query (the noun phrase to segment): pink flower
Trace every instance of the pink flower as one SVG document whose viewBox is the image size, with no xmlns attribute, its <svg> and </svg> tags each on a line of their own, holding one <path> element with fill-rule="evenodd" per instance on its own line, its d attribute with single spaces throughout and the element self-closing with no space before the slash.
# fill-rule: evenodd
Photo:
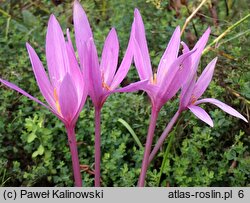
<svg viewBox="0 0 250 203">
<path fill-rule="evenodd" d="M 224 111 L 229 114 L 239 118 L 245 121 L 246 122 L 248 122 L 245 117 L 244 117 L 238 112 L 234 109 L 226 104 L 218 100 L 213 98 L 209 98 L 198 100 L 200 98 L 207 88 L 212 78 L 216 62 L 217 62 L 217 57 L 211 61 L 204 70 L 196 82 L 196 74 L 194 74 L 194 75 L 190 81 L 183 86 L 182 91 L 180 97 L 180 106 L 178 110 L 183 111 L 187 109 L 191 110 L 198 118 L 205 122 L 212 127 L 213 127 L 213 122 L 209 115 L 200 107 L 198 105 L 202 103 L 211 103 L 222 109 Z"/>
<path fill-rule="evenodd" d="M 130 38 L 127 49 L 123 59 L 118 69 L 117 70 L 119 51 L 119 43 L 117 34 L 114 28 L 111 29 L 105 41 L 102 52 L 100 64 L 99 61 L 98 56 L 92 33 L 91 28 L 86 15 L 82 7 L 79 2 L 75 0 L 74 5 L 74 16 L 73 14 L 75 33 L 76 43 L 80 61 L 83 72 L 87 72 L 87 80 L 89 83 L 89 94 L 94 105 L 99 108 L 103 105 L 109 95 L 117 91 L 116 89 L 120 84 L 127 74 L 132 62 L 133 54 L 133 44 Z M 130 86 L 133 90 L 137 90 L 141 88 L 139 88 L 145 81 L 142 82 L 134 83 Z"/>
<path fill-rule="evenodd" d="M 153 108 L 155 108 L 159 111 L 163 105 L 175 95 L 180 88 L 182 84 L 186 81 L 189 75 L 190 71 L 190 67 L 188 63 L 190 55 L 194 54 L 196 50 L 195 49 L 182 55 L 178 57 L 179 48 L 180 44 L 180 27 L 178 26 L 175 30 L 163 55 L 161 59 L 156 73 L 153 73 L 151 65 L 149 53 L 146 40 L 145 31 L 143 23 L 142 18 L 138 9 L 135 9 L 134 16 L 133 30 L 132 31 L 134 47 L 134 59 L 137 70 L 141 81 L 149 81 L 142 84 L 141 89 L 147 92 L 151 100 Z M 130 89 L 131 86 L 128 86 L 123 89 L 123 91 L 134 91 L 133 87 Z"/>
<path fill-rule="evenodd" d="M 48 66 L 49 78 L 39 58 L 33 48 L 27 43 L 26 45 L 37 83 L 43 96 L 48 104 L 45 104 L 10 82 L 0 79 L 1 82 L 7 86 L 19 92 L 29 98 L 44 106 L 59 118 L 64 124 L 66 128 L 68 136 L 68 140 L 72 157 L 73 170 L 75 182 L 75 186 L 82 186 L 82 182 L 79 163 L 75 133 L 74 129 L 77 120 L 85 102 L 87 94 L 87 87 L 83 79 L 82 73 L 78 65 L 70 38 L 68 29 L 67 34 L 68 41 L 66 41 L 60 26 L 54 15 L 51 15 L 48 25 L 46 40 L 46 55 Z"/>
<path fill-rule="evenodd" d="M 1 82 L 7 86 L 19 92 L 47 108 L 53 113 L 67 126 L 74 126 L 85 102 L 87 94 L 87 89 L 83 79 L 82 74 L 78 65 L 72 45 L 69 37 L 69 31 L 67 30 L 68 41 L 65 41 L 63 33 L 59 24 L 54 15 L 51 15 L 48 25 L 46 40 L 46 55 L 48 66 L 49 78 L 39 58 L 33 48 L 27 43 L 26 45 L 36 79 L 39 88 L 48 105 L 45 104 L 10 82 L 0 79 Z"/>
</svg>

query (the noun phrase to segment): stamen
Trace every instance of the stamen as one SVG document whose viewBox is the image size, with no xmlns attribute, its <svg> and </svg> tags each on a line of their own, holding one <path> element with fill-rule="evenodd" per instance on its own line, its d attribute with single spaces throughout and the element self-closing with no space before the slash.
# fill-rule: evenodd
<svg viewBox="0 0 250 203">
<path fill-rule="evenodd" d="M 157 73 L 154 73 L 153 80 L 153 84 L 157 84 Z"/>
<path fill-rule="evenodd" d="M 104 82 L 102 82 L 102 87 L 107 90 L 110 91 L 111 91 L 111 88 Z"/>
<path fill-rule="evenodd" d="M 101 77 L 103 83 L 104 81 L 104 73 L 102 69 L 101 71 Z"/>
<path fill-rule="evenodd" d="M 191 99 L 191 104 L 194 104 L 197 100 L 197 98 L 193 95 L 192 94 L 190 101 Z"/>
<path fill-rule="evenodd" d="M 150 83 L 153 84 L 157 84 L 157 73 L 154 73 L 152 77 L 150 79 Z"/>
<path fill-rule="evenodd" d="M 111 91 L 111 89 L 104 81 L 104 75 L 103 70 L 101 75 L 102 79 L 102 87 L 107 90 L 110 91 Z"/>
<path fill-rule="evenodd" d="M 53 91 L 54 97 L 56 104 L 57 111 L 61 114 L 61 110 L 59 102 L 59 99 L 57 93 L 56 88 L 54 88 L 54 93 Z"/>
</svg>

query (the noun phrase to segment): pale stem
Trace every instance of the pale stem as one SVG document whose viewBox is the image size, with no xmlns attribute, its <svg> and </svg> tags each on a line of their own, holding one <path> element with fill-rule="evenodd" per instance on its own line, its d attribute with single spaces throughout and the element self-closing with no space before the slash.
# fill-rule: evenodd
<svg viewBox="0 0 250 203">
<path fill-rule="evenodd" d="M 155 127 L 156 127 L 156 123 L 159 112 L 157 109 L 152 106 L 151 114 L 150 123 L 148 130 L 148 131 L 145 148 L 143 160 L 142 161 L 142 165 L 139 179 L 138 184 L 139 187 L 144 187 L 145 181 L 148 165 L 149 157 L 151 149 L 153 139 L 154 135 Z"/>
<path fill-rule="evenodd" d="M 175 114 L 171 120 L 168 124 L 167 126 L 158 140 L 149 157 L 148 164 L 149 165 L 153 159 L 164 142 L 165 140 L 168 136 L 173 127 L 181 113 L 179 110 L 178 110 Z"/>
<path fill-rule="evenodd" d="M 77 144 L 76 139 L 74 126 L 73 128 L 72 126 L 68 127 L 66 125 L 66 129 L 68 137 L 68 141 L 70 148 L 71 156 L 72 160 L 73 172 L 74 175 L 75 187 L 82 187 L 82 179 L 80 171 L 80 167 L 78 155 Z"/>
<path fill-rule="evenodd" d="M 95 187 L 100 187 L 100 173 L 101 155 L 101 108 L 97 107 L 95 107 Z"/>
</svg>

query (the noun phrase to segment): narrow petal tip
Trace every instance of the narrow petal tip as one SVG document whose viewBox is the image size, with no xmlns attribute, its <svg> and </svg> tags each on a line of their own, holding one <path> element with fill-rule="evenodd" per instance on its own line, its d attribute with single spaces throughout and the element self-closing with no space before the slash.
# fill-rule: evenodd
<svg viewBox="0 0 250 203">
<path fill-rule="evenodd" d="M 208 32 L 210 35 L 211 29 L 210 25 L 205 32 Z"/>
<path fill-rule="evenodd" d="M 30 56 L 31 51 L 32 52 L 34 52 L 34 50 L 32 46 L 27 42 L 26 43 L 26 48 Z"/>
<path fill-rule="evenodd" d="M 190 52 L 190 50 L 186 43 L 182 41 L 181 43 L 183 50 L 182 51 L 183 53 L 187 53 L 189 50 Z"/>
<path fill-rule="evenodd" d="M 142 19 L 139 9 L 135 8 L 134 13 L 134 18 L 137 19 L 138 19 L 138 18 L 142 20 Z"/>
<path fill-rule="evenodd" d="M 248 120 L 243 116 L 239 118 L 241 118 L 241 119 L 247 123 L 248 123 Z"/>
<path fill-rule="evenodd" d="M 81 6 L 79 1 L 78 0 L 74 0 L 74 10 L 78 8 L 80 6 Z"/>
<path fill-rule="evenodd" d="M 29 50 L 31 48 L 32 48 L 30 44 L 28 42 L 24 43 L 26 44 L 26 48 Z"/>
<path fill-rule="evenodd" d="M 207 102 L 215 105 L 227 113 L 231 115 L 239 118 L 243 120 L 247 123 L 248 123 L 248 120 L 241 114 L 240 113 L 230 106 L 216 99 L 212 98 L 205 98 L 207 99 L 202 99 L 197 101 L 195 104 L 196 105 L 203 103 L 207 103 Z"/>
<path fill-rule="evenodd" d="M 69 27 L 68 29 L 67 27 L 66 32 L 68 42 L 72 41 L 71 40 Z"/>
<path fill-rule="evenodd" d="M 139 9 L 137 8 L 134 9 L 134 14 L 137 15 L 135 14 L 140 14 Z"/>
<path fill-rule="evenodd" d="M 113 26 L 110 31 L 110 35 L 111 33 L 117 36 L 117 33 L 115 28 Z"/>
<path fill-rule="evenodd" d="M 176 27 L 176 31 L 181 32 L 181 29 L 179 25 Z"/>
<path fill-rule="evenodd" d="M 54 14 L 51 14 L 49 19 L 49 23 L 50 21 L 51 23 L 55 21 L 57 21 L 57 20 Z"/>
<path fill-rule="evenodd" d="M 57 29 L 58 25 L 60 28 L 60 25 L 55 16 L 56 15 L 51 14 L 48 22 L 48 29 L 51 29 L 53 30 Z M 47 34 L 48 32 L 48 31 L 47 29 Z"/>
</svg>

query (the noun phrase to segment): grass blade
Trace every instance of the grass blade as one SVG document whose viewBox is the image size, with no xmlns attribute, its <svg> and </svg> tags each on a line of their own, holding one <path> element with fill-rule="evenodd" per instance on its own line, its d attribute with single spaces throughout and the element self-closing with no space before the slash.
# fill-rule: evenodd
<svg viewBox="0 0 250 203">
<path fill-rule="evenodd" d="M 134 131 L 131 127 L 126 121 L 121 118 L 119 118 L 118 121 L 126 127 L 126 128 L 130 133 L 141 150 L 142 148 L 143 150 L 143 146 L 140 141 L 138 137 Z"/>
</svg>

